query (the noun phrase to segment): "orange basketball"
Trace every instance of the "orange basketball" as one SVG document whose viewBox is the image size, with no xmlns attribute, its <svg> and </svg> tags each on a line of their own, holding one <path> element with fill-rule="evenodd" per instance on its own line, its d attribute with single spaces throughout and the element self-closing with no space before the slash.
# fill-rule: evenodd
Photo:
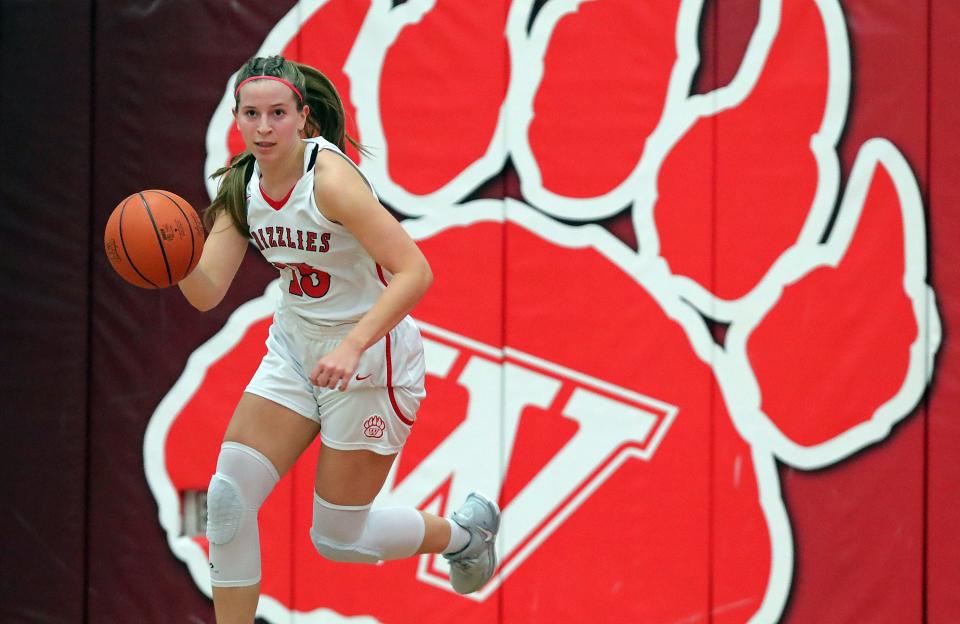
<svg viewBox="0 0 960 624">
<path fill-rule="evenodd" d="M 114 270 L 126 281 L 141 288 L 164 288 L 174 285 L 188 275 L 196 266 L 200 258 L 205 237 L 201 219 L 187 201 L 173 193 L 161 190 L 145 190 L 129 196 L 116 207 L 108 220 L 104 235 L 104 243 L 106 254 Z"/>
</svg>

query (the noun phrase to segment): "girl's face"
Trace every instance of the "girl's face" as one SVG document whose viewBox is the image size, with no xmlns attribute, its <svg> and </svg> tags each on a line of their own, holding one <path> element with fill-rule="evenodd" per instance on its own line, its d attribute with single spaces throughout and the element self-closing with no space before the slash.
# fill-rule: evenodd
<svg viewBox="0 0 960 624">
<path fill-rule="evenodd" d="M 234 114 L 238 127 L 246 147 L 258 161 L 277 161 L 288 155 L 299 144 L 309 111 L 307 106 L 297 111 L 297 96 L 285 84 L 272 80 L 255 80 L 244 85 L 240 90 L 238 107 Z"/>
</svg>

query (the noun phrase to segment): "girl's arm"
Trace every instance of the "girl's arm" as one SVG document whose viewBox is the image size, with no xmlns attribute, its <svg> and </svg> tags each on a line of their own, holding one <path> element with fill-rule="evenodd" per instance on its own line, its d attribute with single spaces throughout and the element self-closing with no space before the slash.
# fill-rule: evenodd
<svg viewBox="0 0 960 624">
<path fill-rule="evenodd" d="M 200 261 L 194 270 L 178 284 L 182 292 L 191 305 L 201 311 L 210 310 L 221 302 L 234 278 L 248 246 L 248 242 L 233 224 L 230 216 L 225 212 L 221 212 L 217 217 L 204 245 Z"/>
<path fill-rule="evenodd" d="M 354 235 L 373 259 L 393 275 L 387 288 L 340 345 L 321 359 L 309 377 L 316 386 L 345 389 L 356 370 L 361 354 L 384 336 L 410 312 L 427 291 L 433 278 L 428 262 L 418 247 L 398 222 L 379 202 L 356 170 L 340 156 L 329 151 L 321 151 L 317 163 L 314 193 L 318 206 L 325 217 L 343 225 Z"/>
</svg>

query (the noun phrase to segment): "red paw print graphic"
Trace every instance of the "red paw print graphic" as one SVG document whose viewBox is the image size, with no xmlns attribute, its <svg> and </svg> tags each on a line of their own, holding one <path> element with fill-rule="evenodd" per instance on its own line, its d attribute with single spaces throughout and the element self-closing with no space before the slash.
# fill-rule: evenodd
<svg viewBox="0 0 960 624">
<path fill-rule="evenodd" d="M 363 421 L 363 432 L 366 437 L 371 438 L 382 438 L 386 425 L 382 418 L 376 415 L 373 415 Z"/>
<path fill-rule="evenodd" d="M 375 505 L 412 505 L 445 515 L 474 488 L 498 499 L 503 510 L 497 575 L 483 590 L 466 598 L 450 591 L 445 559 L 433 555 L 371 567 L 335 565 L 315 555 L 308 536 L 315 447 L 286 476 L 261 510 L 263 578 L 260 614 L 271 621 L 573 622 L 778 621 L 790 594 L 795 559 L 790 520 L 781 496 L 777 462 L 806 470 L 831 465 L 882 439 L 914 408 L 929 380 L 941 334 L 934 297 L 927 283 L 923 206 L 913 173 L 895 146 L 880 138 L 864 144 L 842 187 L 836 148 L 847 110 L 851 62 L 844 18 L 837 0 L 762 0 L 755 30 L 732 81 L 710 92 L 695 93 L 702 1 L 606 0 L 462 4 L 448 0 L 373 1 L 304 1 L 269 36 L 259 53 L 280 53 L 322 67 L 339 87 L 361 140 L 376 152 L 361 165 L 387 205 L 410 217 L 403 223 L 430 259 L 437 281 L 415 313 L 424 337 L 428 394 L 408 442 Z M 209 592 L 204 539 L 179 536 L 179 492 L 206 489 L 226 420 L 262 353 L 276 285 L 238 309 L 221 332 L 198 350 L 152 420 L 145 447 L 147 472 L 173 550 L 186 564 L 201 590 Z M 239 146 L 229 133 L 229 96 L 211 121 L 208 169 L 216 168 Z M 597 223 L 616 215 L 633 231 L 619 238 Z M 373 416 L 362 423 L 365 432 L 383 431 Z M 728 326 L 716 341 L 710 326 Z"/>
</svg>

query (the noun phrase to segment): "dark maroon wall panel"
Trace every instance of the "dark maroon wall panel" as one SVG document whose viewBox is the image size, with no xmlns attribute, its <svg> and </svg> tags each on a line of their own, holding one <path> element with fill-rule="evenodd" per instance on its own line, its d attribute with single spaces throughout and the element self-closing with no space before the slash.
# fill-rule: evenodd
<svg viewBox="0 0 960 624">
<path fill-rule="evenodd" d="M 0 384 L 3 432 L 0 436 L 0 469 L 3 475 L 3 512 L 0 516 L 0 620 L 7 622 L 82 622 L 86 597 L 85 586 L 87 391 L 90 376 L 88 354 L 89 257 L 94 244 L 89 235 L 91 108 L 91 2 L 5 1 L 0 4 L 0 75 L 4 76 L 0 92 L 0 220 L 3 243 L 0 255 L 0 298 L 4 312 L 0 332 Z"/>
</svg>

